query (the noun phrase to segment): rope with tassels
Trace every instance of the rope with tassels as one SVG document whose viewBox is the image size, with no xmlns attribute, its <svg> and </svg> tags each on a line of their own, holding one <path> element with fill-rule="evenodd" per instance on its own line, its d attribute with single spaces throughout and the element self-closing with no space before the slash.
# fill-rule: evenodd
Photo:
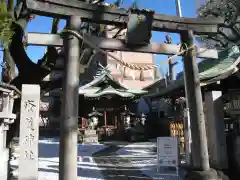
<svg viewBox="0 0 240 180">
<path fill-rule="evenodd" d="M 195 43 L 193 46 L 189 47 L 184 43 L 180 46 L 180 48 L 179 52 L 174 55 L 169 57 L 166 59 L 162 61 L 158 64 L 157 65 L 153 65 L 145 64 L 147 65 L 141 64 L 142 65 L 135 64 L 131 64 L 118 58 L 109 52 L 105 51 L 98 47 L 93 43 L 87 39 L 85 37 L 84 39 L 84 34 L 82 35 L 78 32 L 73 30 L 65 29 L 59 34 L 61 35 L 67 33 L 71 34 L 82 40 L 92 48 L 96 50 L 96 51 L 108 56 L 115 60 L 120 64 L 130 69 L 135 70 L 142 71 L 151 70 L 156 68 L 163 64 L 168 63 L 170 59 L 172 59 L 185 53 L 189 50 L 196 48 L 196 47 Z"/>
</svg>

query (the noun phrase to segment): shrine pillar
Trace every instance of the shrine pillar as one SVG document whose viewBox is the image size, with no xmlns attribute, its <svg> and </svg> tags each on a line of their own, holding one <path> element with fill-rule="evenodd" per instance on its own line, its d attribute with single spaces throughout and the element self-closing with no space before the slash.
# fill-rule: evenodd
<svg viewBox="0 0 240 180">
<path fill-rule="evenodd" d="M 205 108 L 206 126 L 208 142 L 209 154 L 210 165 L 212 168 L 219 169 L 227 169 L 228 167 L 227 147 L 226 146 L 225 128 L 224 123 L 224 109 L 222 99 L 222 92 L 220 91 L 207 91 L 209 92 L 205 92 Z"/>
<path fill-rule="evenodd" d="M 64 37 L 64 50 L 65 54 L 64 69 L 63 94 L 62 113 L 61 117 L 60 130 L 60 136 L 59 169 L 59 180 L 76 180 L 78 175 L 77 174 L 78 162 L 77 164 L 78 152 L 78 120 L 79 92 L 78 90 L 79 86 L 80 65 L 79 61 L 80 49 L 79 44 L 79 40 L 76 36 L 66 34 Z M 80 26 L 81 18 L 78 16 L 70 16 L 67 20 L 67 29 L 78 31 Z"/>
<path fill-rule="evenodd" d="M 184 45 L 183 49 L 187 52 L 183 55 L 184 73 L 184 83 L 186 90 L 187 103 L 189 110 L 190 121 L 191 127 L 192 145 L 191 149 L 192 159 L 192 164 L 191 168 L 187 174 L 185 179 L 192 180 L 217 180 L 218 176 L 216 171 L 210 168 L 209 161 L 208 147 L 206 131 L 205 123 L 205 119 L 203 111 L 203 106 L 201 89 L 200 84 L 200 80 L 197 62 L 196 57 L 196 49 L 194 45 L 194 36 L 193 31 L 189 30 L 187 31 L 181 31 L 180 33 L 182 44 Z"/>
</svg>

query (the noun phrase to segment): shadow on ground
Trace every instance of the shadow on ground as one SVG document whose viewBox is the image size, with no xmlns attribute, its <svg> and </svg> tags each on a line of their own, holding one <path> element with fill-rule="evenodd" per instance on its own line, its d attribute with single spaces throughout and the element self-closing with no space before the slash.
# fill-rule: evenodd
<svg viewBox="0 0 240 180">
<path fill-rule="evenodd" d="M 93 179 L 106 180 L 121 180 L 132 179 L 130 180 L 153 179 L 142 174 L 142 168 L 152 168 L 152 165 L 147 162 L 150 158 L 154 159 L 155 157 L 151 156 L 155 153 L 153 149 L 146 149 L 146 147 L 142 148 L 137 147 L 133 148 L 129 148 L 122 146 L 112 144 L 108 145 L 99 144 L 93 145 L 83 145 L 79 144 L 78 147 L 78 175 L 81 180 L 89 180 Z M 44 180 L 58 180 L 59 166 L 58 167 L 59 159 L 59 143 L 55 140 L 39 140 L 39 177 L 44 177 Z M 18 169 L 18 163 L 14 162 L 12 166 L 13 169 Z"/>
</svg>

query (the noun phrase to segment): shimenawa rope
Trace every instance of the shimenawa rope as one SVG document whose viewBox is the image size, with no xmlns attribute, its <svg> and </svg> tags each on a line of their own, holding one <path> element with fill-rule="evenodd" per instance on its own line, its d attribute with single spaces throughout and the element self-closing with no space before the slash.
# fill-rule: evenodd
<svg viewBox="0 0 240 180">
<path fill-rule="evenodd" d="M 73 35 L 80 39 L 81 39 L 92 48 L 96 50 L 96 51 L 108 56 L 115 60 L 122 65 L 128 68 L 133 70 L 137 70 L 141 71 L 150 70 L 155 68 L 163 64 L 168 63 L 169 60 L 181 55 L 189 50 L 193 49 L 197 46 L 194 44 L 193 46 L 189 47 L 188 48 L 186 44 L 182 44 L 178 53 L 172 56 L 171 56 L 164 60 L 159 63 L 160 64 L 154 65 L 147 65 L 142 64 L 140 65 L 127 63 L 127 62 L 120 59 L 113 55 L 109 52 L 103 50 L 95 45 L 95 44 L 88 40 L 84 38 L 84 34 L 82 35 L 78 32 L 73 30 L 65 29 L 59 34 L 61 35 L 65 33 L 68 33 Z"/>
</svg>

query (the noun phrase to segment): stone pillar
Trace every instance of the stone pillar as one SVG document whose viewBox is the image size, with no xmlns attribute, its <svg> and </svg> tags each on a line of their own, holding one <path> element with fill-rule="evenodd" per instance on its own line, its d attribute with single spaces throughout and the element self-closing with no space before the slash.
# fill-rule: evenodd
<svg viewBox="0 0 240 180">
<path fill-rule="evenodd" d="M 6 132 L 3 122 L 0 126 L 0 161 L 1 159 L 0 164 L 0 179 L 3 180 L 7 180 L 8 172 L 8 164 L 9 154 L 9 150 L 10 149 L 6 148 Z"/>
<path fill-rule="evenodd" d="M 6 89 L 2 92 L 3 94 L 2 101 L 2 105 L 0 125 L 0 179 L 3 180 L 7 180 L 9 172 L 8 174 L 9 152 L 9 148 L 7 148 L 6 144 L 6 140 L 7 130 L 9 130 L 9 125 L 13 123 L 16 118 L 16 114 L 12 114 L 14 99 L 15 98 L 9 98 L 14 96 L 14 91 L 10 91 Z"/>
<path fill-rule="evenodd" d="M 7 159 L 8 154 L 5 153 L 7 149 L 6 146 L 6 132 L 5 128 L 4 119 L 1 119 L 0 122 L 0 161 L 1 159 L 0 166 L 0 179 L 7 180 L 7 163 L 8 159 Z M 7 112 L 8 106 L 8 100 L 6 94 L 7 93 L 3 93 L 2 105 L 3 107 L 2 112 L 8 114 L 8 110 Z"/>
<path fill-rule="evenodd" d="M 205 92 L 205 104 L 206 126 L 208 142 L 209 152 L 210 165 L 212 168 L 219 169 L 227 169 L 228 167 L 228 162 L 226 144 L 225 130 L 224 121 L 224 111 L 222 99 L 222 92 L 220 91 L 207 91 L 209 92 Z"/>
<path fill-rule="evenodd" d="M 39 129 L 39 116 L 40 94 L 40 86 L 38 85 L 22 85 L 21 107 L 20 122 L 20 139 L 19 143 L 20 147 L 19 173 L 18 179 L 21 180 L 38 180 L 38 151 Z"/>
</svg>

